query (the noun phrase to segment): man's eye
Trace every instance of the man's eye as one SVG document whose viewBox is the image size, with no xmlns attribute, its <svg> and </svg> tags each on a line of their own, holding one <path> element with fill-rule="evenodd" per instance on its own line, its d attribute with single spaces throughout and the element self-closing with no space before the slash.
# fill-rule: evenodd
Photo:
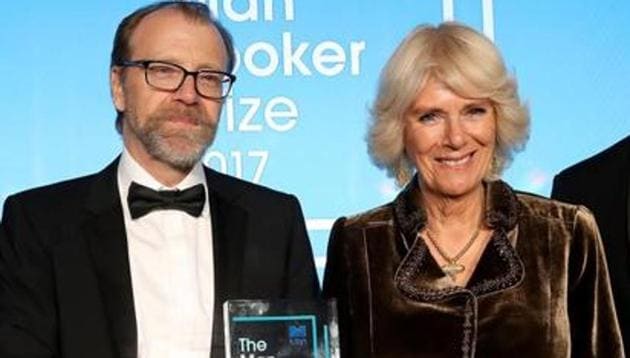
<svg viewBox="0 0 630 358">
<path fill-rule="evenodd" d="M 219 84 L 223 81 L 221 81 L 221 76 L 217 74 L 213 73 L 203 73 L 202 71 L 199 75 L 199 79 L 204 82 L 215 84 Z"/>
<path fill-rule="evenodd" d="M 178 70 L 175 68 L 168 66 L 161 66 L 157 65 L 159 66 L 154 66 L 150 67 L 150 70 L 154 73 L 160 75 L 170 75 L 177 74 Z"/>
</svg>

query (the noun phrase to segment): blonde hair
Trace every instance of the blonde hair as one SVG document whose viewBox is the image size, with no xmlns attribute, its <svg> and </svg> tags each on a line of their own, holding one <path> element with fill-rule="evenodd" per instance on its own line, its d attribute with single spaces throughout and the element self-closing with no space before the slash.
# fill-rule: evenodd
<svg viewBox="0 0 630 358">
<path fill-rule="evenodd" d="M 496 147 L 491 167 L 485 178 L 489 180 L 497 179 L 510 162 L 515 152 L 523 149 L 528 138 L 530 121 L 528 108 L 519 99 L 516 80 L 508 74 L 500 54 L 492 42 L 483 35 L 468 27 L 454 22 L 445 22 L 436 27 L 425 25 L 416 27 L 397 48 L 381 72 L 377 96 L 371 111 L 372 122 L 367 135 L 368 151 L 373 161 L 378 167 L 386 169 L 389 175 L 395 178 L 400 187 L 410 180 L 414 172 L 413 165 L 406 156 L 403 142 L 404 116 L 429 78 L 437 79 L 460 96 L 468 98 L 482 98 L 490 100 L 495 110 L 497 123 Z"/>
</svg>

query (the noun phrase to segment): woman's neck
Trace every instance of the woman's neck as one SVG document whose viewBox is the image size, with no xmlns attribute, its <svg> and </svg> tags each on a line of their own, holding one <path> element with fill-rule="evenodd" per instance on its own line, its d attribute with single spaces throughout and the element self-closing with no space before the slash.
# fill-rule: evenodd
<svg viewBox="0 0 630 358">
<path fill-rule="evenodd" d="M 480 227 L 482 219 L 484 207 L 484 185 L 480 185 L 472 191 L 464 195 L 456 197 L 450 197 L 442 195 L 426 190 L 422 190 L 421 200 L 427 214 L 427 230 L 442 237 L 446 236 L 457 237 L 466 237 L 472 232 Z"/>
</svg>

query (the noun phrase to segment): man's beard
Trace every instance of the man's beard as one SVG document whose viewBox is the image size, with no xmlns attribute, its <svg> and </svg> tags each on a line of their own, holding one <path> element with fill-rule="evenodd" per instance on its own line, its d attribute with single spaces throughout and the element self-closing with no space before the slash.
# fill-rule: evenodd
<svg viewBox="0 0 630 358">
<path fill-rule="evenodd" d="M 207 149 L 213 142 L 216 132 L 218 121 L 212 121 L 207 114 L 196 108 L 187 108 L 181 109 L 168 108 L 151 113 L 142 124 L 138 119 L 134 110 L 128 110 L 125 114 L 125 123 L 143 145 L 149 155 L 162 162 L 167 164 L 176 169 L 183 171 L 188 171 L 201 159 Z M 196 126 L 171 127 L 168 122 L 170 118 L 185 117 L 193 121 Z"/>
</svg>

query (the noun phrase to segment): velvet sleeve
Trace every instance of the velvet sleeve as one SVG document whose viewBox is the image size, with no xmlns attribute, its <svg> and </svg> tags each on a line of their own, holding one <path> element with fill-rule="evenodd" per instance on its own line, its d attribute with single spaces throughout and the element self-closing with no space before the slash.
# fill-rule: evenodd
<svg viewBox="0 0 630 358">
<path fill-rule="evenodd" d="M 571 336 L 571 351 L 573 357 L 624 357 L 623 344 L 614 306 L 606 261 L 597 225 L 593 216 L 585 207 L 578 207 L 573 225 L 573 235 L 569 255 L 569 291 L 568 306 Z"/>
<path fill-rule="evenodd" d="M 41 236 L 37 229 L 37 224 L 25 211 L 20 202 L 9 197 L 5 203 L 0 231 L 0 357 L 7 358 L 16 357 L 47 358 L 56 357 L 56 312 L 54 298 L 53 280 L 50 259 L 45 246 L 40 241 Z"/>
<path fill-rule="evenodd" d="M 333 298 L 336 299 L 338 316 L 340 342 L 341 348 L 341 357 L 349 357 L 353 356 L 350 350 L 349 338 L 351 326 L 349 328 L 351 307 L 349 302 L 350 294 L 350 284 L 351 278 L 349 275 L 350 272 L 347 266 L 350 260 L 345 251 L 344 247 L 346 243 L 344 231 L 345 218 L 340 218 L 335 223 L 332 229 L 328 243 L 327 258 L 323 284 L 323 297 L 329 299 Z"/>
</svg>

